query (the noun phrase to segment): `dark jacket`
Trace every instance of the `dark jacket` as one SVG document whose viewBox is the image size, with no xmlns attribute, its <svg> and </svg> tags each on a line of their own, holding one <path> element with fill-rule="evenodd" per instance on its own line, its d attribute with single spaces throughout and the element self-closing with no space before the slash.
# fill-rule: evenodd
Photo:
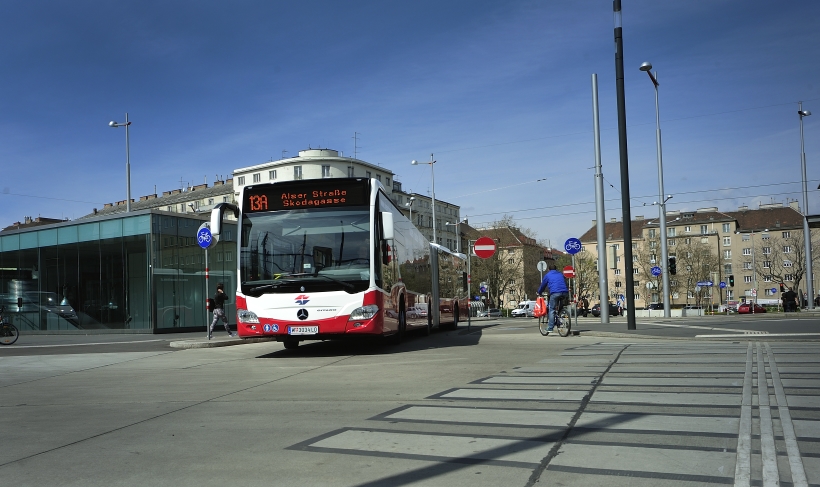
<svg viewBox="0 0 820 487">
<path fill-rule="evenodd" d="M 224 304 L 228 299 L 228 295 L 223 292 L 216 292 L 215 296 L 214 297 L 214 309 L 223 309 L 224 311 Z"/>
</svg>

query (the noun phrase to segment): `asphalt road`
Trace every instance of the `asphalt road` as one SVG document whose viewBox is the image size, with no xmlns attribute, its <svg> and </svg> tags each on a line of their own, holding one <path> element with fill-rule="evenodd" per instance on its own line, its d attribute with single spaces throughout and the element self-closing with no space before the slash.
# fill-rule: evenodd
<svg viewBox="0 0 820 487">
<path fill-rule="evenodd" d="M 433 486 L 564 485 L 605 486 L 772 485 L 820 485 L 820 342 L 800 336 L 790 340 L 727 330 L 754 327 L 811 327 L 812 323 L 769 324 L 741 319 L 719 321 L 707 318 L 673 322 L 686 327 L 665 327 L 639 322 L 639 330 L 676 335 L 682 329 L 693 336 L 671 338 L 590 336 L 624 331 L 582 331 L 595 325 L 579 321 L 580 337 L 542 337 L 531 319 L 480 320 L 472 329 L 413 336 L 399 346 L 327 342 L 307 344 L 288 352 L 276 341 L 199 349 L 173 349 L 171 342 L 198 340 L 200 336 L 69 337 L 22 337 L 15 346 L 0 348 L 0 432 L 0 484 L 20 486 L 190 485 L 375 486 L 426 485 Z M 717 328 L 738 338 L 720 341 L 693 337 L 707 331 L 693 326 Z M 617 319 L 606 328 L 626 328 Z"/>
</svg>

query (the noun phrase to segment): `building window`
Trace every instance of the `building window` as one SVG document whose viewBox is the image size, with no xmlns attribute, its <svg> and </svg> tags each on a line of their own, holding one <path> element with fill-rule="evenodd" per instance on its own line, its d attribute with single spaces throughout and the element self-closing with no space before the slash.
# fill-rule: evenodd
<svg viewBox="0 0 820 487">
<path fill-rule="evenodd" d="M 295 166 L 293 167 L 294 171 L 294 179 L 296 180 L 300 180 L 303 178 L 302 175 L 302 166 Z"/>
<path fill-rule="evenodd" d="M 744 255 L 751 255 L 751 248 L 743 248 L 742 253 Z"/>
<path fill-rule="evenodd" d="M 669 245 L 667 246 L 675 246 L 676 244 L 676 240 L 674 239 L 670 239 L 672 240 L 668 240 L 667 244 Z"/>
<path fill-rule="evenodd" d="M 792 262 L 788 260 L 784 260 L 783 263 L 783 267 L 791 267 L 793 266 Z"/>
<path fill-rule="evenodd" d="M 368 178 L 368 179 L 372 177 L 371 173 L 370 171 L 366 171 L 366 178 Z"/>
<path fill-rule="evenodd" d="M 390 179 L 388 178 L 386 178 L 386 187 L 388 187 L 389 189 L 390 185 Z"/>
<path fill-rule="evenodd" d="M 171 212 L 172 210 L 173 212 L 172 207 L 172 206 L 167 206 L 167 211 Z"/>
<path fill-rule="evenodd" d="M 785 274 L 784 277 L 784 281 L 794 281 L 794 275 L 792 274 Z"/>
<path fill-rule="evenodd" d="M 222 201 L 224 202 L 228 202 L 228 196 L 223 196 Z"/>
<path fill-rule="evenodd" d="M 765 255 L 767 255 L 771 254 L 771 248 L 769 247 L 763 247 L 762 249 L 762 253 Z"/>
<path fill-rule="evenodd" d="M 381 182 L 381 175 L 379 174 L 377 174 L 376 177 L 379 182 Z"/>
<path fill-rule="evenodd" d="M 685 226 L 685 233 L 691 233 L 691 226 Z"/>
<path fill-rule="evenodd" d="M 253 174 L 253 182 L 255 183 L 259 183 L 261 180 L 261 175 L 260 173 L 257 173 Z"/>
<path fill-rule="evenodd" d="M 621 271 L 620 269 L 616 269 L 615 268 L 614 273 L 616 276 L 621 275 Z"/>
<path fill-rule="evenodd" d="M 723 245 L 726 246 L 730 246 L 731 244 L 731 237 L 724 237 L 723 240 Z"/>
<path fill-rule="evenodd" d="M 731 230 L 731 226 L 729 223 L 725 223 L 722 225 L 722 229 L 724 233 L 729 233 Z"/>
<path fill-rule="evenodd" d="M 730 264 L 724 264 L 724 273 L 725 275 L 729 275 L 732 274 L 732 265 Z"/>
<path fill-rule="evenodd" d="M 782 238 L 790 238 L 790 233 L 789 231 L 786 231 L 782 232 Z"/>
<path fill-rule="evenodd" d="M 650 239 L 651 238 L 655 238 L 656 236 L 656 230 L 654 229 L 649 229 L 648 234 Z"/>
<path fill-rule="evenodd" d="M 330 176 L 330 166 L 328 165 L 322 165 L 322 178 L 329 178 Z"/>
<path fill-rule="evenodd" d="M 675 237 L 676 235 L 676 228 L 672 227 L 674 228 L 668 228 L 667 231 L 667 236 L 670 237 Z"/>
<path fill-rule="evenodd" d="M 764 279 L 763 277 L 764 282 L 772 282 L 772 276 L 770 275 L 764 275 Z"/>
<path fill-rule="evenodd" d="M 708 234 L 708 225 L 701 225 L 700 228 L 700 232 L 703 236 L 703 234 Z"/>
<path fill-rule="evenodd" d="M 787 245 L 783 247 L 783 252 L 786 253 L 791 253 L 792 251 L 791 246 Z"/>
<path fill-rule="evenodd" d="M 213 198 L 209 198 L 208 201 L 208 205 L 212 205 L 214 204 L 214 200 Z"/>
<path fill-rule="evenodd" d="M 749 241 L 750 239 L 750 235 L 748 234 L 743 234 L 742 237 L 742 241 Z"/>
<path fill-rule="evenodd" d="M 762 234 L 761 235 L 761 239 L 764 240 L 768 240 L 770 237 L 768 233 L 764 233 Z"/>
<path fill-rule="evenodd" d="M 724 250 L 723 255 L 725 260 L 726 259 L 731 259 L 731 250 Z"/>
<path fill-rule="evenodd" d="M 277 178 L 277 171 L 275 170 L 272 170 L 268 171 L 269 176 L 269 180 L 276 180 Z"/>
<path fill-rule="evenodd" d="M 347 173 L 348 177 L 354 177 L 354 167 L 352 166 L 348 166 L 347 169 Z"/>
<path fill-rule="evenodd" d="M 746 269 L 752 269 L 752 263 L 747 261 L 743 263 L 743 268 Z"/>
<path fill-rule="evenodd" d="M 762 267 L 765 268 L 771 268 L 771 261 L 764 261 Z"/>
<path fill-rule="evenodd" d="M 241 186 L 245 184 L 245 178 L 244 176 L 240 176 L 237 178 L 237 182 L 239 186 Z"/>
<path fill-rule="evenodd" d="M 633 273 L 634 275 L 638 275 L 639 273 L 639 269 L 637 268 L 633 268 Z"/>
<path fill-rule="evenodd" d="M 622 285 L 621 281 L 615 281 L 615 286 L 616 288 L 620 288 Z"/>
<path fill-rule="evenodd" d="M 751 283 L 752 281 L 752 276 L 744 276 L 744 283 Z"/>
<path fill-rule="evenodd" d="M 684 244 L 688 245 L 691 244 L 691 238 L 684 238 Z"/>
</svg>

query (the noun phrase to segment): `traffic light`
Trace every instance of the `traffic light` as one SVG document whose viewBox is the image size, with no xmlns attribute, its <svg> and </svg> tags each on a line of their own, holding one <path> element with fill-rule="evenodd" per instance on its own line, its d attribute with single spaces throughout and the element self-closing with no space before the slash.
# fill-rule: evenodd
<svg viewBox="0 0 820 487">
<path fill-rule="evenodd" d="M 734 287 L 735 284 L 734 275 L 729 275 L 728 277 L 729 285 L 730 287 Z"/>
<path fill-rule="evenodd" d="M 671 275 L 675 275 L 676 273 L 676 257 L 673 256 L 668 258 L 668 264 L 669 274 Z"/>
</svg>

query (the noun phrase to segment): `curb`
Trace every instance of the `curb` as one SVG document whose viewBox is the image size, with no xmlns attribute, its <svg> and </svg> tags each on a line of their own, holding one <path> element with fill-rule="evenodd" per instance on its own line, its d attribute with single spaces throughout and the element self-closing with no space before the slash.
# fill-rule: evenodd
<svg viewBox="0 0 820 487">
<path fill-rule="evenodd" d="M 585 331 L 577 331 L 578 336 L 627 339 L 676 340 L 699 341 L 765 341 L 767 334 L 753 334 L 747 335 L 743 334 L 739 334 L 735 337 L 675 337 L 657 336 L 633 334 L 613 332 Z M 795 336 L 794 338 L 782 337 L 772 337 L 777 341 L 818 341 L 818 339 L 808 339 L 805 337 Z"/>
<path fill-rule="evenodd" d="M 169 344 L 171 348 L 186 349 L 213 348 L 239 345 L 264 342 L 275 341 L 276 337 L 254 337 L 252 338 L 233 338 L 226 340 L 206 340 L 204 341 L 196 340 L 174 341 Z"/>
</svg>

